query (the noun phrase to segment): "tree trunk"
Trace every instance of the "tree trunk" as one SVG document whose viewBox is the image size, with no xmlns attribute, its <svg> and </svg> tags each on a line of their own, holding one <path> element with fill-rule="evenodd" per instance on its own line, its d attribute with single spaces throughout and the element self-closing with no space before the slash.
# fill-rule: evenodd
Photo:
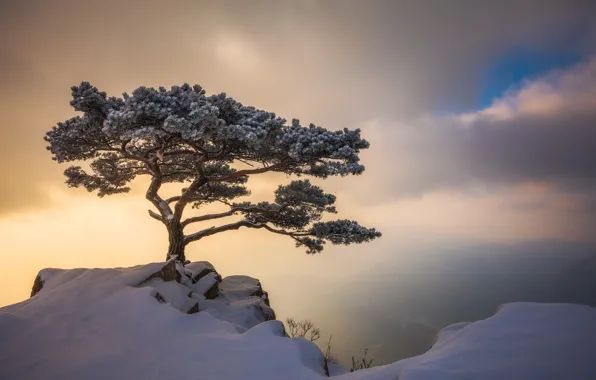
<svg viewBox="0 0 596 380">
<path fill-rule="evenodd" d="M 185 249 L 184 236 L 182 226 L 180 222 L 175 220 L 167 222 L 167 227 L 169 238 L 169 246 L 167 254 L 166 261 L 174 257 L 178 261 L 185 263 Z"/>
</svg>

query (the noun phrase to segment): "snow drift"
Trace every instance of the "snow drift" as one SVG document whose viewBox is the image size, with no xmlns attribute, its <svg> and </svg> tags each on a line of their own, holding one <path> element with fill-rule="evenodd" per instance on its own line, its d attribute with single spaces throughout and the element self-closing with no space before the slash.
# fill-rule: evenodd
<svg viewBox="0 0 596 380">
<path fill-rule="evenodd" d="M 200 262 L 181 267 L 171 261 L 128 268 L 106 269 L 44 269 L 35 280 L 31 299 L 0 309 L 0 379 L 147 379 L 325 379 L 323 355 L 316 345 L 303 339 L 291 339 L 286 336 L 282 322 L 276 321 L 267 296 L 258 280 L 244 276 L 221 277 L 209 263 Z M 507 379 L 596 379 L 596 309 L 584 305 L 516 303 L 503 305 L 493 317 L 482 321 L 452 325 L 440 333 L 434 346 L 425 354 L 387 365 L 336 376 L 339 380 L 398 380 Z"/>
</svg>

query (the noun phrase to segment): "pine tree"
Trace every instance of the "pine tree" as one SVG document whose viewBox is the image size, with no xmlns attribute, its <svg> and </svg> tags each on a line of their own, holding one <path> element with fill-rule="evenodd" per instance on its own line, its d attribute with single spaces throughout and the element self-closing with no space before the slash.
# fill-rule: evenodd
<svg viewBox="0 0 596 380">
<path fill-rule="evenodd" d="M 308 253 L 321 252 L 326 241 L 335 245 L 367 242 L 382 235 L 377 230 L 360 226 L 357 222 L 348 220 L 320 221 L 325 213 L 336 213 L 334 195 L 326 193 L 307 179 L 296 180 L 275 190 L 275 202 L 235 202 L 237 198 L 249 195 L 246 183 L 250 176 L 271 172 L 322 178 L 361 174 L 365 167 L 359 163 L 359 152 L 370 144 L 360 137 L 360 129 L 331 131 L 315 125 L 303 126 L 295 119 L 289 124 L 272 113 L 245 106 L 224 94 L 207 96 L 201 86 L 173 86 L 170 90 L 139 87 L 130 95 L 124 93 L 122 98 L 109 97 L 86 81 L 72 88 L 72 107 L 83 114 L 57 124 L 44 136 L 54 160 L 60 163 L 88 161 L 90 170 L 86 171 L 80 166 L 71 166 L 65 170 L 68 187 L 83 187 L 101 197 L 130 191 L 127 184 L 138 176 L 145 175 L 152 179 L 145 195 L 155 208 L 148 213 L 168 230 L 169 248 L 166 257 L 185 262 L 185 245 L 218 233 L 241 228 L 262 229 L 294 239 L 297 246 L 305 246 Z M 235 216 L 242 216 L 240 220 L 186 234 L 185 228 L 195 223 Z M 227 211 L 187 217 L 183 215 L 188 205 L 198 209 L 215 201 L 225 206 Z M 161 185 L 174 182 L 187 184 L 178 195 L 167 197 L 160 196 Z"/>
</svg>

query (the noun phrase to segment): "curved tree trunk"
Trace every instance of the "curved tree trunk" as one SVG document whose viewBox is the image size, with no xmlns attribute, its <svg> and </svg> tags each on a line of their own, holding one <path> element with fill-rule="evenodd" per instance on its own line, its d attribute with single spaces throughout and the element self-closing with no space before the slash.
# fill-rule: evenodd
<svg viewBox="0 0 596 380">
<path fill-rule="evenodd" d="M 166 261 L 174 257 L 178 261 L 185 263 L 185 246 L 183 230 L 182 226 L 180 222 L 175 220 L 173 220 L 168 222 L 166 225 L 168 232 L 169 244 L 168 253 L 167 251 Z"/>
</svg>

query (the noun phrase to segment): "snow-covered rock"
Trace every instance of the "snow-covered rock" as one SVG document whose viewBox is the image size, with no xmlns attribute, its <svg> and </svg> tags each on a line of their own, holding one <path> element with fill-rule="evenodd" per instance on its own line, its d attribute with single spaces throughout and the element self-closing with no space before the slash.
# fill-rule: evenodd
<svg viewBox="0 0 596 380">
<path fill-rule="evenodd" d="M 199 280 L 204 276 L 210 273 L 217 273 L 213 265 L 206 261 L 199 261 L 197 262 L 193 262 L 186 265 L 185 268 L 192 273 L 192 278 L 193 282 L 197 282 Z"/>
<path fill-rule="evenodd" d="M 258 280 L 243 276 L 220 277 L 214 269 L 194 281 L 204 264 L 184 267 L 169 262 L 117 269 L 43 269 L 35 282 L 35 295 L 25 301 L 0 309 L 0 380 L 123 379 L 257 379 L 318 380 L 326 378 L 322 353 L 313 343 L 301 338 L 288 339 L 281 321 L 271 320 L 274 311 L 265 303 L 265 294 Z M 338 380 L 513 380 L 596 379 L 596 309 L 586 305 L 515 303 L 503 305 L 493 317 L 477 322 L 455 324 L 442 330 L 432 348 L 425 354 L 386 365 L 351 373 L 332 365 L 329 372 Z M 204 289 L 218 288 L 215 297 L 207 300 Z"/>
<path fill-rule="evenodd" d="M 218 285 L 218 293 L 216 297 L 206 297 L 214 299 L 206 299 L 199 302 L 199 309 L 208 311 L 218 318 L 229 322 L 235 325 L 239 332 L 243 332 L 259 323 L 269 320 L 275 319 L 275 314 L 273 310 L 269 305 L 269 301 L 258 280 L 247 276 L 236 276 L 225 277 Z M 204 280 L 209 278 L 208 274 L 197 283 L 198 286 Z"/>
<path fill-rule="evenodd" d="M 205 296 L 205 298 L 210 299 L 217 297 L 219 290 L 219 275 L 215 272 L 209 272 L 204 276 L 200 278 L 197 282 L 189 286 L 193 291 L 197 293 Z"/>
<path fill-rule="evenodd" d="M 208 279 L 217 285 L 219 276 L 216 272 L 209 272 L 196 283 L 184 281 L 186 274 L 179 275 L 180 270 L 172 261 L 129 268 L 105 269 L 43 269 L 36 280 L 37 293 L 28 300 L 0 309 L 0 380 L 19 379 L 165 379 L 319 379 L 323 366 L 319 356 L 304 354 L 307 345 L 286 337 L 283 324 L 270 318 L 273 313 L 260 296 L 241 297 L 242 284 L 247 285 L 244 294 L 254 293 L 256 280 L 247 278 L 240 284 L 233 279 L 221 283 L 236 284 L 233 291 L 218 290 L 216 299 L 208 300 L 200 292 L 209 287 Z M 319 350 L 311 342 L 310 351 Z M 199 309 L 190 314 L 193 305 Z"/>
<path fill-rule="evenodd" d="M 156 272 L 147 277 L 144 281 L 148 281 L 155 278 L 158 278 L 166 282 L 170 281 L 174 281 L 181 282 L 181 274 L 178 265 L 175 261 L 171 260 L 164 265 Z"/>
<path fill-rule="evenodd" d="M 158 301 L 166 303 L 183 312 L 189 314 L 195 313 L 199 311 L 197 300 L 191 297 L 192 291 L 182 284 L 175 281 L 164 282 L 161 278 L 153 278 L 148 281 L 144 282 L 141 286 L 149 287 L 157 291 L 155 297 Z"/>
<path fill-rule="evenodd" d="M 260 282 L 252 277 L 235 275 L 236 276 L 229 276 L 224 279 L 220 285 L 220 289 L 225 293 L 226 298 L 231 299 L 242 299 L 251 296 L 257 296 L 261 297 L 263 295 L 263 291 Z"/>
</svg>

